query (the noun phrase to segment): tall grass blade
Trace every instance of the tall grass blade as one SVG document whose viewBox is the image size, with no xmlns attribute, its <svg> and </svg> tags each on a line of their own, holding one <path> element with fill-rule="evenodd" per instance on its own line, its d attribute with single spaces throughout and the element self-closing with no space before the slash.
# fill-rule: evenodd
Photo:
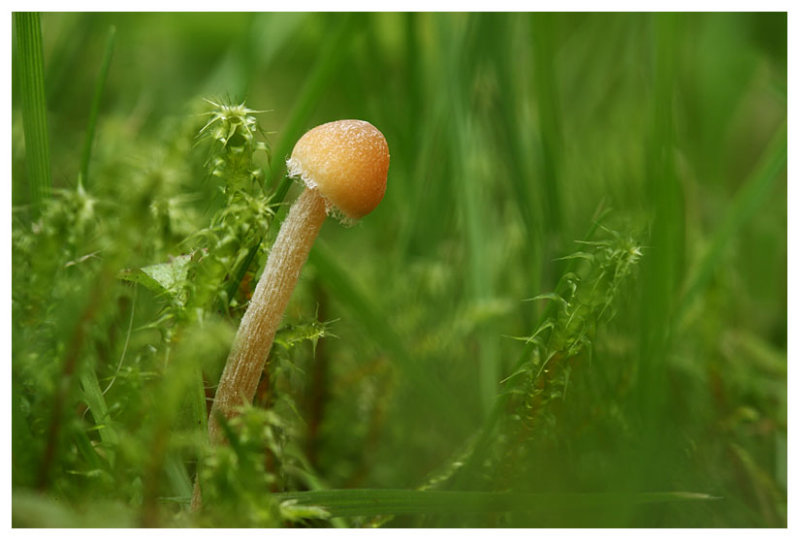
<svg viewBox="0 0 800 541">
<path fill-rule="evenodd" d="M 553 27 L 556 22 L 557 14 L 535 14 L 532 19 L 533 55 L 534 60 L 533 83 L 537 96 L 536 101 L 541 133 L 542 162 L 541 167 L 541 181 L 543 185 L 545 197 L 543 206 L 544 226 L 552 241 L 558 242 L 562 226 L 562 208 L 560 188 L 561 182 L 561 168 L 560 164 L 563 144 L 562 123 L 556 83 L 554 33 Z"/>
<path fill-rule="evenodd" d="M 647 148 L 647 177 L 646 192 L 651 220 L 651 233 L 642 268 L 641 330 L 639 340 L 639 352 L 636 409 L 642 428 L 644 450 L 631 478 L 632 487 L 662 486 L 666 481 L 664 468 L 657 465 L 668 459 L 664 456 L 668 448 L 663 442 L 668 438 L 670 425 L 664 421 L 670 404 L 664 383 L 666 379 L 666 361 L 671 344 L 671 317 L 675 308 L 678 286 L 683 269 L 685 246 L 685 214 L 683 189 L 676 174 L 674 152 L 676 141 L 673 104 L 676 87 L 677 43 L 680 27 L 678 14 L 651 15 L 652 79 L 653 95 L 650 101 L 650 130 Z"/>
<path fill-rule="evenodd" d="M 514 203 L 518 210 L 523 223 L 527 240 L 524 260 L 529 270 L 529 287 L 531 291 L 539 291 L 541 287 L 543 269 L 548 267 L 541 264 L 543 248 L 543 228 L 550 230 L 550 224 L 545 226 L 540 209 L 535 168 L 535 159 L 530 151 L 533 142 L 530 128 L 519 113 L 526 108 L 526 93 L 523 87 L 528 81 L 518 72 L 515 62 L 522 40 L 521 32 L 515 32 L 512 23 L 517 14 L 505 14 L 495 21 L 493 30 L 501 38 L 494 42 L 492 63 L 496 70 L 498 82 L 504 93 L 504 99 L 499 100 L 497 105 L 503 121 L 496 124 L 503 142 L 498 150 L 507 153 L 507 161 L 510 173 L 510 182 L 514 195 Z M 526 314 L 526 325 L 532 324 L 532 316 Z"/>
<path fill-rule="evenodd" d="M 478 118 L 470 108 L 471 96 L 468 91 L 475 76 L 473 65 L 467 52 L 477 48 L 474 37 L 481 22 L 481 15 L 470 14 L 465 29 L 444 27 L 441 36 L 448 71 L 446 79 L 448 85 L 450 130 L 453 156 L 452 160 L 453 176 L 458 180 L 452 185 L 455 191 L 454 196 L 465 232 L 467 253 L 466 279 L 467 303 L 477 307 L 493 298 L 493 279 L 490 263 L 487 257 L 488 240 L 492 234 L 490 227 L 491 221 L 485 206 L 481 204 L 487 198 L 487 170 L 482 165 L 482 153 L 485 146 L 481 137 Z M 477 375 L 480 398 L 484 414 L 488 414 L 494 400 L 500 375 L 498 356 L 498 334 L 488 326 L 484 326 L 477 332 Z"/>
<path fill-rule="evenodd" d="M 35 217 L 39 212 L 42 202 L 49 197 L 51 190 L 51 176 L 44 75 L 44 69 L 40 15 L 36 13 L 15 13 L 14 18 L 16 33 L 17 57 L 17 68 L 19 73 L 26 152 L 26 162 L 31 201 Z"/>
<path fill-rule="evenodd" d="M 99 112 L 100 106 L 115 43 L 116 28 L 112 25 L 109 29 L 106 41 L 105 50 L 95 87 L 91 105 L 89 119 L 82 152 L 79 181 L 84 187 L 88 187 L 88 175 L 89 165 Z"/>
</svg>

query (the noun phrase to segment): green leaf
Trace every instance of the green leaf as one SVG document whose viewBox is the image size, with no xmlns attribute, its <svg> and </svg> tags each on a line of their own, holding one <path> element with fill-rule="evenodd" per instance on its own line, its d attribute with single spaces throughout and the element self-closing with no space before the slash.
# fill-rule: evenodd
<svg viewBox="0 0 800 541">
<path fill-rule="evenodd" d="M 132 282 L 141 284 L 149 289 L 158 293 L 165 293 L 182 303 L 184 294 L 180 287 L 186 280 L 192 256 L 187 254 L 176 257 L 169 262 L 152 265 L 134 270 L 126 270 L 120 273 L 120 278 Z"/>
<path fill-rule="evenodd" d="M 109 410 L 95 372 L 93 368 L 87 368 L 80 373 L 80 381 L 84 399 L 88 406 L 96 423 L 98 424 L 100 436 L 106 448 L 106 452 L 109 462 L 113 467 L 115 454 L 115 449 L 119 442 L 119 438 L 112 426 Z"/>
</svg>

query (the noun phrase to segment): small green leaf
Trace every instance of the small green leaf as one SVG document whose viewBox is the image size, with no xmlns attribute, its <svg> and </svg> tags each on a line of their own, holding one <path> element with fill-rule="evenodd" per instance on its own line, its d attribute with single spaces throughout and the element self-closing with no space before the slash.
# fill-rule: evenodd
<svg viewBox="0 0 800 541">
<path fill-rule="evenodd" d="M 172 296 L 174 300 L 182 301 L 184 296 L 180 287 L 186 280 L 192 256 L 188 254 L 175 257 L 169 262 L 157 264 L 133 270 L 125 270 L 119 274 L 120 278 L 132 282 L 141 284 L 149 289 L 158 293 L 165 293 Z"/>
</svg>

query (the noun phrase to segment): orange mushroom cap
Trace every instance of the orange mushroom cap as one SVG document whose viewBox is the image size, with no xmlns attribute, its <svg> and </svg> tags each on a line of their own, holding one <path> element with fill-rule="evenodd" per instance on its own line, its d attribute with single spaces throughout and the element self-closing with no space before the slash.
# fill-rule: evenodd
<svg viewBox="0 0 800 541">
<path fill-rule="evenodd" d="M 317 189 L 326 201 L 350 219 L 356 220 L 371 212 L 381 201 L 385 193 L 390 157 L 387 143 L 382 133 L 367 121 L 347 119 L 326 123 L 311 129 L 298 140 L 287 163 L 289 176 L 301 178 L 309 189 Z"/>
</svg>

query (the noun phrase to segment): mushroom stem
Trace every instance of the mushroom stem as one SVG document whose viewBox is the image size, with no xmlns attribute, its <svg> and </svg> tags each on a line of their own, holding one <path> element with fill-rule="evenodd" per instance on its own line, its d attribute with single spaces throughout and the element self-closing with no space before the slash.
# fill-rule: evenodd
<svg viewBox="0 0 800 541">
<path fill-rule="evenodd" d="M 278 327 L 314 241 L 327 215 L 325 202 L 317 190 L 307 188 L 300 195 L 290 209 L 274 243 L 263 272 L 238 329 L 217 389 L 208 422 L 209 440 L 212 445 L 223 444 L 224 438 L 218 418 L 219 414 L 229 419 L 235 415 L 237 407 L 252 402 Z M 197 510 L 201 504 L 200 480 L 196 480 L 191 505 L 193 510 Z"/>
<path fill-rule="evenodd" d="M 234 416 L 238 406 L 252 402 L 279 324 L 313 243 L 326 217 L 328 203 L 351 220 L 357 220 L 372 211 L 384 196 L 390 158 L 387 143 L 382 133 L 369 122 L 350 119 L 326 123 L 309 131 L 297 142 L 287 163 L 290 176 L 300 177 L 308 187 L 295 202 L 281 228 L 248 308 L 243 316 L 217 390 L 208 424 L 210 444 L 215 445 L 225 442 L 220 421 L 221 415 L 228 419 Z M 191 509 L 197 510 L 201 503 L 200 484 L 196 479 Z"/>
<path fill-rule="evenodd" d="M 252 402 L 278 327 L 314 241 L 326 217 L 325 201 L 316 189 L 305 189 L 292 206 L 282 226 L 270 253 L 264 270 L 240 324 L 217 389 L 209 421 L 209 438 L 212 445 L 220 444 L 224 439 L 217 419 L 220 413 L 226 418 L 234 417 L 237 406 Z"/>
</svg>

